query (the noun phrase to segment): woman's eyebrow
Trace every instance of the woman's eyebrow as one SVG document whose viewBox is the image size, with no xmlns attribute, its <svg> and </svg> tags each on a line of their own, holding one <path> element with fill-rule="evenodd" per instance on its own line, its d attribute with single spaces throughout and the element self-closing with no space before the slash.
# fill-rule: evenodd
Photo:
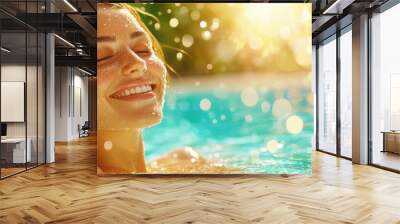
<svg viewBox="0 0 400 224">
<path fill-rule="evenodd" d="M 97 37 L 97 42 L 114 42 L 116 40 L 115 36 L 99 36 L 101 37 Z"/>
<path fill-rule="evenodd" d="M 114 36 L 99 36 L 101 37 L 97 37 L 97 42 L 112 42 L 116 41 L 116 37 Z M 130 36 L 131 39 L 134 39 L 145 36 L 145 33 L 141 31 L 135 31 L 137 32 L 133 32 Z"/>
</svg>

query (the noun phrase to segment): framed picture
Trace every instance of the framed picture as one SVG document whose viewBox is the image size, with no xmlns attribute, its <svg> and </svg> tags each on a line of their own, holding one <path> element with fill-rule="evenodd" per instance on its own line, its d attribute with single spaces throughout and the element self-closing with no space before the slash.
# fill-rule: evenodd
<svg viewBox="0 0 400 224">
<path fill-rule="evenodd" d="M 99 3 L 97 27 L 98 141 L 98 174 L 233 174 L 311 174 L 311 148 L 313 132 L 313 101 L 311 63 L 312 52 L 311 39 L 311 4 L 255 3 Z"/>
</svg>

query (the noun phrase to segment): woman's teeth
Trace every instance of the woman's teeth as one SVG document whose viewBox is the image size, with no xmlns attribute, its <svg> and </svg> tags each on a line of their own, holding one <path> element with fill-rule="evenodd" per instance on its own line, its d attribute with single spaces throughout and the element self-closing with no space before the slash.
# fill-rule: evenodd
<svg viewBox="0 0 400 224">
<path fill-rule="evenodd" d="M 152 89 L 150 85 L 141 85 L 143 86 L 138 86 L 130 88 L 131 89 L 126 89 L 119 94 L 117 95 L 120 96 L 128 96 L 130 95 L 143 93 L 147 92 L 152 91 Z"/>
</svg>

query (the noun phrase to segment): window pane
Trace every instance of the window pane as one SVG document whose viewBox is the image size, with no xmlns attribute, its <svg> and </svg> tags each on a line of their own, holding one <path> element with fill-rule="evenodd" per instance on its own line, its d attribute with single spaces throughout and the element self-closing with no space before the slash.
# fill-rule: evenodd
<svg viewBox="0 0 400 224">
<path fill-rule="evenodd" d="M 340 66 L 341 70 L 340 75 L 340 109 L 341 131 L 341 148 L 341 155 L 351 158 L 352 156 L 352 34 L 351 30 L 341 35 L 340 40 Z"/>
<path fill-rule="evenodd" d="M 318 122 L 318 148 L 327 152 L 336 153 L 336 42 L 333 37 L 333 40 L 319 46 L 318 51 L 318 113 L 319 117 Z"/>
<path fill-rule="evenodd" d="M 1 155 L 2 177 L 8 176 L 21 171 L 25 170 L 25 164 L 27 160 L 30 161 L 30 152 L 29 143 L 27 152 L 26 135 L 25 104 L 26 78 L 26 32 L 11 32 L 1 34 L 1 47 L 8 50 L 1 50 L 1 121 L 4 130 L 2 134 L 1 147 Z"/>
<path fill-rule="evenodd" d="M 29 145 L 28 149 L 30 148 L 31 153 L 29 154 L 30 158 L 28 161 L 28 168 L 33 167 L 37 165 L 37 130 L 38 132 L 37 119 L 37 72 L 38 72 L 37 63 L 38 59 L 37 54 L 37 32 L 27 32 L 27 45 L 28 51 L 27 60 L 27 78 L 26 82 L 27 90 L 26 98 L 27 108 L 27 141 Z"/>
</svg>

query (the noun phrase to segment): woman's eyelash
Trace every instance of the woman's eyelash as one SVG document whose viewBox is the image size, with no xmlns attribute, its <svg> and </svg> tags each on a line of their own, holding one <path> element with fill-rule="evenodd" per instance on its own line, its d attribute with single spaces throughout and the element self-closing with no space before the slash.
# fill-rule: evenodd
<svg viewBox="0 0 400 224">
<path fill-rule="evenodd" d="M 150 56 L 152 54 L 151 50 L 141 50 L 139 51 L 135 51 L 136 54 L 144 56 Z"/>
<path fill-rule="evenodd" d="M 147 57 L 147 55 L 151 55 L 152 53 L 153 52 L 149 49 L 144 49 L 146 50 L 139 50 L 133 51 L 137 54 L 145 54 Z M 98 59 L 97 62 L 101 62 L 111 58 L 113 57 L 113 55 L 109 55 L 111 56 L 108 56 Z"/>
<path fill-rule="evenodd" d="M 100 62 L 108 59 L 112 57 L 113 56 L 108 56 L 101 58 L 96 61 L 99 62 Z"/>
</svg>

